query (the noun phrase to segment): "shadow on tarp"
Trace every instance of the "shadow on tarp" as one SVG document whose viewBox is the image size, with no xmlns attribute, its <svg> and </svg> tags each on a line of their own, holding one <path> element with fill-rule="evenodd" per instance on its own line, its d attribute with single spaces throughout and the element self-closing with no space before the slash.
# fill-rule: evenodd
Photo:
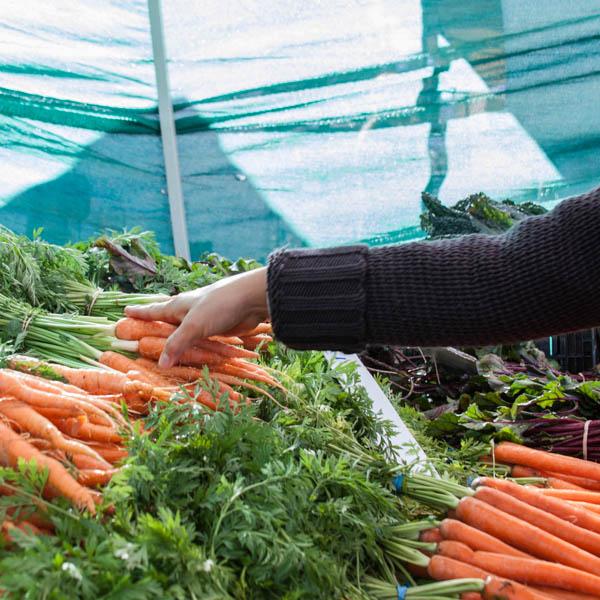
<svg viewBox="0 0 600 600">
<path fill-rule="evenodd" d="M 29 235 L 42 226 L 44 239 L 61 244 L 94 236 L 106 228 L 118 230 L 137 226 L 154 231 L 164 252 L 174 252 L 160 136 L 156 135 L 105 133 L 95 142 L 78 150 L 74 167 L 56 178 L 30 188 L 10 199 L 0 210 L 0 222 L 15 231 Z M 222 150 L 216 132 L 200 131 L 179 136 L 179 150 L 191 252 L 193 259 L 205 251 L 214 251 L 234 259 L 240 256 L 253 257 L 264 260 L 270 251 L 285 244 L 302 245 L 283 220 L 270 209 L 247 177 L 234 166 Z"/>
</svg>

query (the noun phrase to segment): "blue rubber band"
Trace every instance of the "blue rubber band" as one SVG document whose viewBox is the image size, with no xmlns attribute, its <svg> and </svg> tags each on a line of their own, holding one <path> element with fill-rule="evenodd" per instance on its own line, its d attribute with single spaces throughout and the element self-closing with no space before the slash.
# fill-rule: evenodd
<svg viewBox="0 0 600 600">
<path fill-rule="evenodd" d="M 473 483 L 477 478 L 477 476 L 474 476 L 472 475 L 467 477 L 467 481 L 466 482 L 468 487 L 471 487 Z"/>
<path fill-rule="evenodd" d="M 405 600 L 407 591 L 408 591 L 408 586 L 402 586 L 398 584 L 397 585 L 397 599 L 400 600 Z"/>
<path fill-rule="evenodd" d="M 401 493 L 403 492 L 403 488 L 404 480 L 405 476 L 402 474 L 398 474 L 400 475 L 395 476 L 393 480 L 393 484 L 395 488 L 396 492 Z"/>
</svg>

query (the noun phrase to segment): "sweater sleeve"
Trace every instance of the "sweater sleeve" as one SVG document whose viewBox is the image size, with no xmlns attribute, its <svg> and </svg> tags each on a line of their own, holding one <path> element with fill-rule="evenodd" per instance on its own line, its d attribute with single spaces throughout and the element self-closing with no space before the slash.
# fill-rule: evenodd
<svg viewBox="0 0 600 600">
<path fill-rule="evenodd" d="M 591 192 L 562 202 L 550 213 L 525 219 L 503 235 L 469 235 L 449 240 L 416 242 L 395 246 L 372 248 L 355 246 L 317 250 L 282 250 L 270 256 L 268 273 L 268 295 L 275 336 L 291 347 L 302 349 L 329 349 L 356 351 L 368 344 L 391 344 L 407 346 L 480 346 L 521 341 L 600 325 L 600 192 L 599 188 Z"/>
</svg>

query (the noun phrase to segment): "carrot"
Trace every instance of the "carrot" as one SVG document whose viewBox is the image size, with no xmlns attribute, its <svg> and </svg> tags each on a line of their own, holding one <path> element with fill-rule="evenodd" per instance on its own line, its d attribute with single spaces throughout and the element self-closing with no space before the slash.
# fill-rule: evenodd
<svg viewBox="0 0 600 600">
<path fill-rule="evenodd" d="M 256 371 L 240 365 L 239 363 L 234 364 L 230 362 L 224 363 L 211 367 L 211 371 L 235 376 L 244 379 L 248 379 L 268 384 L 268 385 L 279 386 L 279 384 L 269 375 L 264 372 L 262 373 Z"/>
<path fill-rule="evenodd" d="M 543 585 L 566 590 L 590 594 L 597 594 L 600 589 L 600 577 L 560 564 L 540 560 L 509 557 L 504 555 L 486 552 L 474 552 L 469 564 L 485 569 L 493 574 L 526 584 Z"/>
<path fill-rule="evenodd" d="M 545 495 L 567 500 L 590 503 L 593 504 L 600 504 L 600 493 L 591 491 L 583 490 L 561 489 L 545 489 L 541 490 Z"/>
<path fill-rule="evenodd" d="M 126 373 L 132 370 L 136 370 L 136 365 L 135 361 L 119 353 L 111 351 L 104 351 L 99 359 L 100 363 L 110 368 L 122 373 Z"/>
<path fill-rule="evenodd" d="M 482 501 L 472 497 L 464 497 L 459 501 L 457 512 L 460 519 L 468 524 L 500 539 L 537 557 L 543 558 L 596 574 L 600 574 L 600 559 L 593 555 L 529 523 L 504 512 Z"/>
<path fill-rule="evenodd" d="M 51 365 L 51 368 L 66 379 L 70 384 L 79 389 L 94 394 L 102 395 L 105 394 L 116 394 L 121 393 L 126 378 L 122 373 L 108 370 L 92 368 L 84 369 L 77 369 L 60 365 Z"/>
<path fill-rule="evenodd" d="M 541 471 L 518 465 L 512 466 L 512 477 L 541 477 L 546 478 L 550 483 L 550 480 L 560 480 L 558 485 L 549 485 L 549 487 L 553 487 L 567 489 L 565 484 L 569 485 L 571 489 L 586 489 L 596 491 L 600 491 L 600 481 L 578 477 L 570 476 L 549 471 Z"/>
<path fill-rule="evenodd" d="M 456 560 L 442 555 L 434 555 L 430 560 L 428 567 L 428 575 L 433 579 L 440 581 L 444 581 L 456 579 L 470 578 L 481 579 L 485 580 L 489 574 L 482 569 Z"/>
<path fill-rule="evenodd" d="M 564 590 L 558 590 L 555 588 L 543 586 L 530 586 L 535 590 L 545 594 L 553 599 L 562 600 L 598 600 L 600 596 L 596 595 L 583 594 Z"/>
<path fill-rule="evenodd" d="M 194 347 L 202 350 L 209 351 L 226 358 L 259 359 L 259 354 L 253 351 L 242 348 L 206 339 L 197 341 L 194 343 Z"/>
<path fill-rule="evenodd" d="M 138 357 L 135 361 L 141 368 L 152 371 L 175 380 L 186 382 L 193 382 L 202 377 L 203 372 L 202 369 L 186 366 L 176 366 L 168 368 L 159 367 L 157 362 L 148 358 Z"/>
<path fill-rule="evenodd" d="M 542 593 L 520 584 L 493 576 L 489 576 L 485 581 L 485 586 L 483 596 L 485 600 L 547 600 L 548 596 Z"/>
<path fill-rule="evenodd" d="M 476 592 L 465 592 L 467 593 L 462 593 L 460 597 L 461 600 L 482 600 L 483 597 L 482 597 L 480 593 Z"/>
<path fill-rule="evenodd" d="M 600 533 L 600 516 L 589 511 L 561 500 L 544 494 L 538 489 L 526 486 L 521 486 L 510 481 L 490 478 L 480 478 L 477 485 L 482 485 L 500 490 L 535 507 L 552 514 L 577 526 L 592 531 L 596 533 Z"/>
<path fill-rule="evenodd" d="M 526 503 L 502 491 L 489 487 L 478 487 L 475 495 L 477 499 L 487 503 L 506 513 L 514 516 L 554 535 L 594 555 L 600 555 L 600 534 L 584 529 Z M 597 570 L 600 574 L 600 560 L 598 560 Z"/>
<path fill-rule="evenodd" d="M 460 521 L 452 519 L 444 519 L 440 525 L 440 533 L 444 539 L 462 542 L 473 550 L 480 550 L 496 552 L 512 556 L 529 558 L 529 555 L 506 544 L 500 540 L 484 532 L 474 528 Z"/>
<path fill-rule="evenodd" d="M 103 458 L 99 461 L 90 457 L 86 455 L 80 454 L 76 454 L 71 457 L 71 461 L 78 469 L 83 470 L 102 470 L 113 469 L 112 465 L 105 460 Z"/>
<path fill-rule="evenodd" d="M 244 336 L 245 337 L 257 335 L 262 334 L 269 334 L 273 333 L 271 323 L 259 323 L 255 328 L 248 330 L 244 330 L 234 329 L 227 333 L 236 332 L 232 335 L 236 335 L 240 337 Z"/>
<path fill-rule="evenodd" d="M 421 532 L 419 536 L 419 540 L 423 542 L 432 543 L 437 543 L 441 542 L 443 538 L 442 538 L 439 527 L 435 527 L 433 528 L 427 529 Z"/>
<path fill-rule="evenodd" d="M 264 334 L 259 334 L 252 336 L 245 336 L 241 338 L 244 347 L 251 350 L 256 350 L 260 345 L 262 351 L 265 351 L 269 343 L 273 341 L 273 339 L 270 335 Z"/>
<path fill-rule="evenodd" d="M 474 553 L 472 549 L 460 542 L 449 540 L 444 540 L 438 544 L 438 553 L 444 556 L 469 564 L 473 564 L 473 557 Z"/>
<path fill-rule="evenodd" d="M 0 424 L 0 461 L 4 466 L 17 467 L 19 459 L 27 461 L 34 461 L 39 470 L 48 469 L 48 483 L 64 497 L 70 500 L 78 507 L 85 507 L 93 514 L 95 510 L 94 502 L 88 490 L 79 484 L 59 462 L 43 454 L 5 425 Z"/>
<path fill-rule="evenodd" d="M 582 488 L 594 491 L 600 491 L 600 482 L 592 479 L 580 477 L 570 476 L 562 474 L 552 473 L 554 472 L 548 472 L 546 476 L 551 477 L 558 477 L 562 480 Z"/>
<path fill-rule="evenodd" d="M 50 421 L 30 407 L 29 405 L 14 399 L 4 399 L 0 401 L 0 414 L 4 416 L 11 421 L 17 424 L 20 430 L 42 438 L 50 442 L 54 447 L 71 454 L 84 454 L 101 461 L 101 457 L 92 449 L 81 443 L 74 440 L 69 440 L 65 438 L 57 427 Z"/>
<path fill-rule="evenodd" d="M 598 504 L 589 503 L 585 502 L 571 501 L 567 500 L 568 504 L 582 508 L 595 513 L 600 513 L 600 505 Z"/>
<path fill-rule="evenodd" d="M 221 364 L 225 359 L 223 356 L 213 352 L 196 348 L 191 348 L 184 352 L 180 360 L 181 363 L 192 366 L 202 366 L 205 364 Z M 138 352 L 144 357 L 149 359 L 158 360 L 164 349 L 166 342 L 165 338 L 150 337 L 146 337 L 139 340 Z"/>
<path fill-rule="evenodd" d="M 235 385 L 249 389 L 254 391 L 271 399 L 273 399 L 273 396 L 263 389 L 258 386 L 249 383 L 239 378 L 232 375 L 229 375 L 222 373 L 210 371 L 210 376 L 221 382 L 231 385 Z"/>
<path fill-rule="evenodd" d="M 93 424 L 84 418 L 70 418 L 66 419 L 57 419 L 54 424 L 62 431 L 68 435 L 83 440 L 88 440 L 105 443 L 122 443 L 123 439 L 118 433 L 112 429 Z"/>
<path fill-rule="evenodd" d="M 33 388 L 21 380 L 12 376 L 8 370 L 0 370 L 0 393 L 4 393 L 29 404 L 36 407 L 53 408 L 62 408 L 70 406 L 80 408 L 83 412 L 95 414 L 98 418 L 103 420 L 109 427 L 114 424 L 105 413 L 96 407 L 86 402 L 84 398 L 77 398 L 73 396 L 59 395 L 54 393 L 50 393 Z"/>
<path fill-rule="evenodd" d="M 102 485 L 106 485 L 111 479 L 113 475 L 119 471 L 119 469 L 99 470 L 101 469 L 87 469 L 85 470 L 80 470 L 77 475 L 77 481 L 82 485 L 89 487 L 96 487 Z"/>
<path fill-rule="evenodd" d="M 167 338 L 176 331 L 177 326 L 161 321 L 145 321 L 140 319 L 125 317 L 118 321 L 115 328 L 115 334 L 117 338 L 124 340 L 139 340 L 145 337 L 156 337 Z"/>
<path fill-rule="evenodd" d="M 139 367 L 126 373 L 127 378 L 134 381 L 139 381 L 157 387 L 171 387 L 177 384 L 177 381 L 146 369 L 142 369 Z"/>
<path fill-rule="evenodd" d="M 94 442 L 90 442 L 89 445 L 93 447 L 103 459 L 113 464 L 114 464 L 127 457 L 128 455 L 127 450 L 122 447 L 118 446 L 114 444 L 103 444 Z"/>
<path fill-rule="evenodd" d="M 65 386 L 59 382 L 46 380 L 42 378 L 18 371 L 10 370 L 4 370 L 3 375 L 10 377 L 14 380 L 18 381 L 25 385 L 34 389 L 48 393 L 81 398 L 87 396 L 85 391 L 74 388 L 76 392 L 65 390 Z"/>
<path fill-rule="evenodd" d="M 495 457 L 497 461 L 527 466 L 538 469 L 582 477 L 589 478 L 600 481 L 600 464 L 576 458 L 564 456 L 530 448 L 510 442 L 502 442 L 495 447 Z"/>
<path fill-rule="evenodd" d="M 50 531 L 54 529 L 54 525 L 41 510 L 33 507 L 25 507 L 21 506 L 19 507 L 7 507 L 6 512 L 7 516 L 11 517 L 11 521 L 16 523 L 27 522 L 32 524 L 41 529 L 49 530 Z"/>
</svg>

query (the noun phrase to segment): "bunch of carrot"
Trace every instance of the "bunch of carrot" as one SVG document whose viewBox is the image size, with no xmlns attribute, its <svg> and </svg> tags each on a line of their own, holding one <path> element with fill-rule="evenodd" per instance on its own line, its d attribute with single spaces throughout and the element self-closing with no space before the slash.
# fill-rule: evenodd
<svg viewBox="0 0 600 600">
<path fill-rule="evenodd" d="M 465 494 L 456 504 L 450 516 L 435 528 L 422 533 L 422 541 L 437 543 L 437 553 L 428 561 L 427 574 L 437 580 L 468 578 L 487 579 L 491 574 L 514 583 L 518 592 L 505 592 L 499 598 L 518 598 L 592 600 L 600 597 L 600 477 L 600 464 L 533 449 L 504 441 L 494 449 L 493 460 L 511 466 L 513 476 L 542 477 L 523 481 L 550 486 L 523 485 L 507 479 L 481 478 L 473 483 L 475 490 Z M 481 595 L 464 596 L 472 599 L 489 596 L 487 591 Z"/>
<path fill-rule="evenodd" d="M 260 383 L 275 387 L 282 387 L 267 367 L 261 367 L 252 361 L 259 358 L 259 351 L 272 341 L 270 324 L 262 323 L 253 329 L 236 336 L 213 336 L 199 341 L 183 354 L 179 365 L 169 368 L 158 367 L 158 360 L 165 347 L 167 338 L 175 331 L 176 326 L 161 321 L 147 321 L 131 318 L 123 318 L 115 325 L 115 335 L 117 339 L 129 342 L 131 351 L 136 354 L 138 358 L 131 359 L 124 355 L 113 351 L 105 351 L 99 358 L 99 362 L 106 367 L 125 373 L 138 372 L 143 380 L 160 387 L 166 388 L 183 385 L 188 387 L 204 377 L 203 373 L 207 370 L 210 378 L 223 393 L 228 392 L 230 401 L 239 402 L 243 397 L 230 386 L 238 386 L 269 397 L 268 392 L 255 384 Z M 201 394 L 199 400 L 214 408 L 214 402 L 205 394 Z"/>
<path fill-rule="evenodd" d="M 156 361 L 174 326 L 163 323 L 122 319 L 115 328 L 117 337 L 137 344 L 140 356 L 134 358 L 112 351 L 105 351 L 99 358 L 100 368 L 75 368 L 57 364 L 43 363 L 33 358 L 15 356 L 9 362 L 10 368 L 0 369 L 0 465 L 16 467 L 19 460 L 34 461 L 39 469 L 47 469 L 48 477 L 45 493 L 48 497 L 61 496 L 71 501 L 75 506 L 94 512 L 100 495 L 96 488 L 107 483 L 118 469 L 117 463 L 127 456 L 125 442 L 132 420 L 146 413 L 150 402 L 168 400 L 183 389 L 188 394 L 177 396 L 185 401 L 190 397 L 213 410 L 218 409 L 220 399 L 225 397 L 233 407 L 246 399 L 234 386 L 269 395 L 257 382 L 269 385 L 281 385 L 267 370 L 250 361 L 259 355 L 252 349 L 270 341 L 270 325 L 262 324 L 240 337 L 211 338 L 201 342 L 183 357 L 186 364 L 168 369 L 159 368 Z M 123 402 L 127 406 L 129 420 L 122 415 Z M 24 523 L 34 531 L 36 523 Z M 21 521 L 6 526 L 24 526 Z"/>
</svg>

